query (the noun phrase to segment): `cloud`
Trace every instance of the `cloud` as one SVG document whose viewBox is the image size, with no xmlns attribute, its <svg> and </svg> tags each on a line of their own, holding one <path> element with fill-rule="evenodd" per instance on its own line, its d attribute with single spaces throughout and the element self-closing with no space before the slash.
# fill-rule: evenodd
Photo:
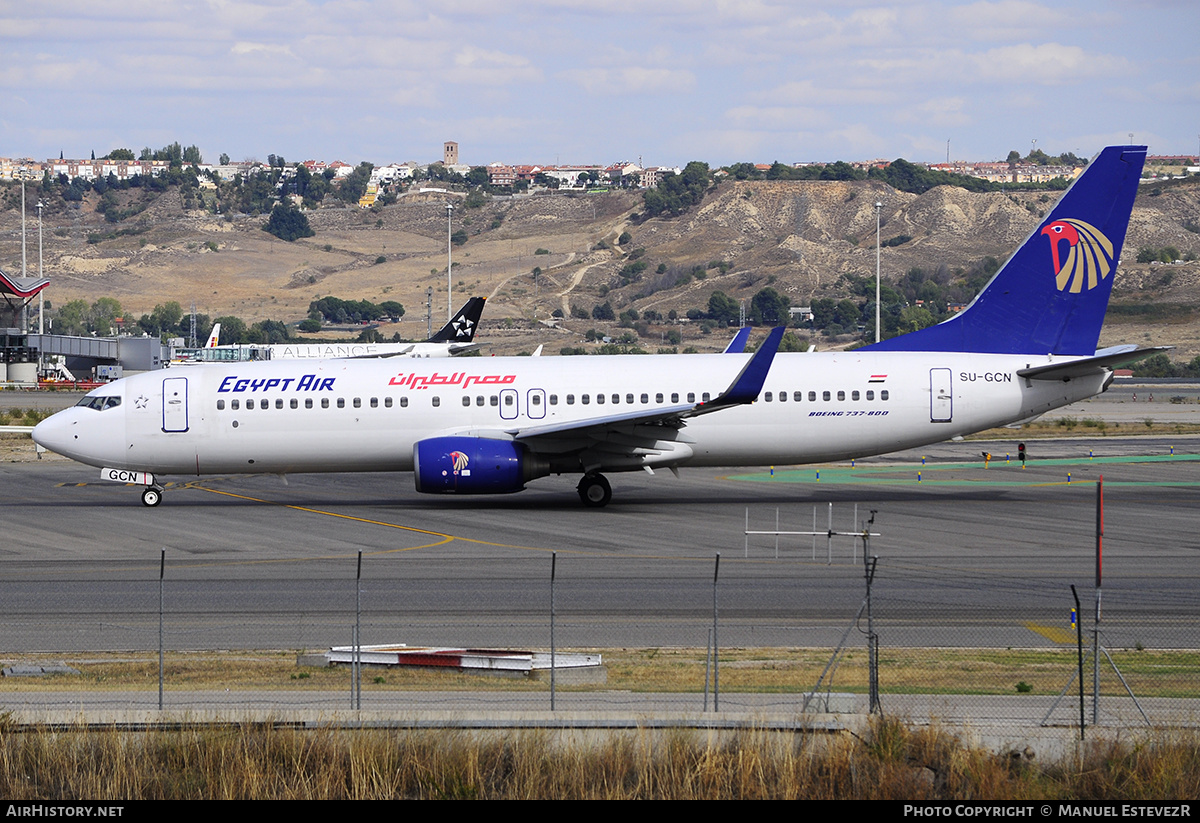
<svg viewBox="0 0 1200 823">
<path fill-rule="evenodd" d="M 673 69 L 637 67 L 606 69 L 600 68 L 564 71 L 560 76 L 594 94 L 627 95 L 679 94 L 691 91 L 697 81 L 692 71 Z"/>
<path fill-rule="evenodd" d="M 1083 80 L 1109 76 L 1116 76 L 1129 72 L 1131 68 L 1128 59 L 1089 52 L 1078 46 L 1049 43 L 1040 44 L 1023 43 L 992 49 L 972 57 L 976 75 L 981 79 L 1010 83 L 1017 82 L 1045 85 L 1060 85 Z"/>
<path fill-rule="evenodd" d="M 755 106 L 748 105 L 731 108 L 725 112 L 725 118 L 735 127 L 763 130 L 795 130 L 829 125 L 831 119 L 827 113 L 819 109 L 797 106 Z"/>
<path fill-rule="evenodd" d="M 470 45 L 457 51 L 453 56 L 450 67 L 438 74 L 441 78 L 453 83 L 493 86 L 537 82 L 542 81 L 542 72 L 522 56 L 497 51 L 483 50 Z"/>
<path fill-rule="evenodd" d="M 940 97 L 930 99 L 911 107 L 904 107 L 899 110 L 896 118 L 898 122 L 916 122 L 931 126 L 965 126 L 974 120 L 964 112 L 968 102 L 962 97 Z"/>
<path fill-rule="evenodd" d="M 296 60 L 296 56 L 288 46 L 261 43 L 237 42 L 230 49 L 230 53 L 236 56 L 285 56 Z"/>
</svg>

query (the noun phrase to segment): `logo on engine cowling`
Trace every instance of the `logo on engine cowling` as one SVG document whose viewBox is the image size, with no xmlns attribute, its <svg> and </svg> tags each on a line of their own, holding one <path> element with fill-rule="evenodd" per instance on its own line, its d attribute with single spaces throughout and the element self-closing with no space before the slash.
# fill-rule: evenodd
<svg viewBox="0 0 1200 823">
<path fill-rule="evenodd" d="M 454 451 L 449 454 L 453 464 L 453 474 L 466 477 L 470 476 L 469 461 L 468 455 L 459 451 Z"/>
</svg>

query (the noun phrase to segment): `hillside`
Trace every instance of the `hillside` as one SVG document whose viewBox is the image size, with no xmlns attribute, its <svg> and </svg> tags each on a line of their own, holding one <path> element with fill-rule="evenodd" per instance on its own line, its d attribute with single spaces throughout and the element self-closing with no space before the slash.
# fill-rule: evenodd
<svg viewBox="0 0 1200 823">
<path fill-rule="evenodd" d="M 705 309 L 713 289 L 744 300 L 769 284 L 799 306 L 818 298 L 848 296 L 847 276 L 874 277 L 875 201 L 882 202 L 882 239 L 911 238 L 881 251 L 884 280 L 893 283 L 915 266 L 951 282 L 980 258 L 1008 255 L 1034 227 L 1057 193 L 974 193 L 942 186 L 918 196 L 899 192 L 876 182 L 744 182 L 722 182 L 692 211 L 677 218 L 636 221 L 642 198 L 632 193 L 539 196 L 516 200 L 493 199 L 473 210 L 456 198 L 455 229 L 466 228 L 469 242 L 454 249 L 454 303 L 474 293 L 490 296 L 482 331 L 496 353 L 581 345 L 586 330 L 615 331 L 616 323 L 569 319 L 557 330 L 540 323 L 557 310 L 584 309 L 609 301 L 615 312 Z M 46 215 L 44 265 L 53 282 L 46 295 L 55 304 L 110 295 L 120 301 L 128 318 L 135 318 L 170 299 L 214 317 L 230 313 L 251 321 L 271 318 L 293 323 L 305 317 L 310 301 L 325 296 L 402 302 L 408 310 L 403 322 L 380 331 L 423 338 L 426 288 L 432 288 L 435 327 L 446 317 L 446 194 L 409 195 L 377 212 L 350 207 L 308 212 L 316 236 L 289 244 L 261 231 L 265 218 L 184 212 L 177 190 L 168 190 L 139 215 L 113 225 L 95 211 L 96 195 Z M 1173 246 L 1182 254 L 1200 255 L 1200 185 L 1173 185 L 1139 195 L 1113 302 L 1157 307 L 1112 315 L 1102 343 L 1154 341 L 1178 346 L 1177 358 L 1200 355 L 1200 263 L 1136 264 L 1138 248 Z M 20 213 L 11 207 L 0 214 L 0 262 L 9 273 L 20 273 Z M 711 349 L 724 345 L 726 335 L 684 328 L 684 344 Z M 643 346 L 653 351 L 671 325 L 644 326 Z M 29 272 L 37 272 L 36 218 L 30 218 Z M 636 257 L 646 268 L 631 278 L 619 274 Z M 633 239 L 621 246 L 616 240 L 626 230 Z"/>
</svg>

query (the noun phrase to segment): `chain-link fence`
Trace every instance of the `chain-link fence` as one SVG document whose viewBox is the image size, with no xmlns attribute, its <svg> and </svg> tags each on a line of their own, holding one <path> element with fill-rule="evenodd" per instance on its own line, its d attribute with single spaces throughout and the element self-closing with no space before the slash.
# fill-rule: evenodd
<svg viewBox="0 0 1200 823">
<path fill-rule="evenodd" d="M 777 557 L 770 539 L 721 557 L 642 558 L 557 555 L 552 590 L 551 555 L 422 559 L 385 554 L 345 557 L 254 563 L 168 557 L 160 580 L 159 564 L 91 564 L 77 571 L 57 565 L 51 575 L 23 565 L 0 578 L 0 656 L 12 675 L 59 662 L 70 669 L 0 681 L 4 707 L 158 706 L 160 636 L 162 652 L 162 706 L 177 709 L 252 707 L 417 710 L 560 710 L 800 712 L 804 710 L 866 711 L 871 683 L 868 632 L 878 635 L 878 705 L 886 713 L 909 717 L 1064 723 L 1078 722 L 1080 641 L 1088 721 L 1182 722 L 1200 709 L 1200 656 L 1193 581 L 1151 589 L 1123 579 L 1104 591 L 1099 637 L 1100 667 L 1093 668 L 1095 592 L 1081 589 L 1082 636 L 1073 630 L 1071 583 L 1061 576 L 1030 577 L 1019 568 L 966 571 L 883 557 L 875 569 L 869 606 L 860 545 L 853 560 L 848 539 L 825 561 L 786 544 Z M 367 665 L 356 678 L 351 665 L 324 666 L 314 656 L 342 646 L 342 661 L 354 658 L 355 624 L 360 642 L 365 663 L 388 653 L 415 665 Z M 1095 719 L 1091 693 L 1098 683 L 1101 699 Z"/>
</svg>

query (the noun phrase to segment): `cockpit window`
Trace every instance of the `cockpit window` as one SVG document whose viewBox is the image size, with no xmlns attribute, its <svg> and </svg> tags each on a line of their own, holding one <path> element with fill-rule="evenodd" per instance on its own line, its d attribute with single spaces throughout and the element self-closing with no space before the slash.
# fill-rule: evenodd
<svg viewBox="0 0 1200 823">
<path fill-rule="evenodd" d="M 121 398 L 118 396 L 85 396 L 76 405 L 94 409 L 100 411 L 121 405 Z"/>
</svg>

